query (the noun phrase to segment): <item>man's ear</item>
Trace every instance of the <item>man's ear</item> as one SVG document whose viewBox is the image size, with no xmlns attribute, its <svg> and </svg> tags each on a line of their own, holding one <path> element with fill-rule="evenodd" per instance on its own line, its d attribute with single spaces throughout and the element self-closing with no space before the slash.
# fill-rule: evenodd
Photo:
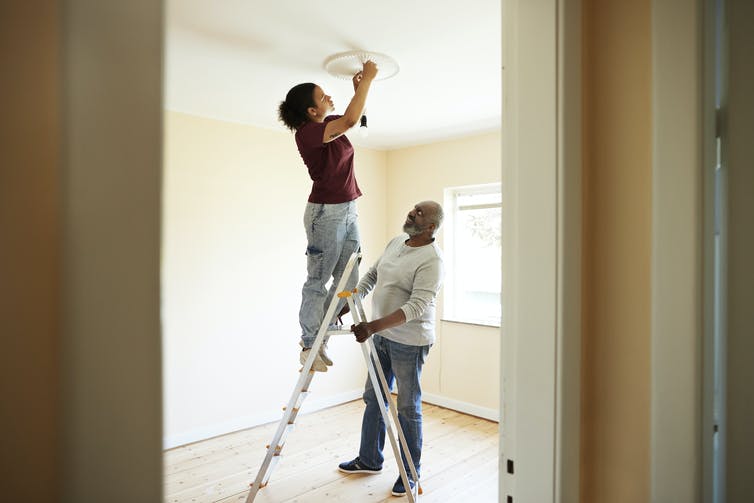
<svg viewBox="0 0 754 503">
<path fill-rule="evenodd" d="M 308 113 L 311 117 L 316 117 L 317 115 L 317 109 L 314 107 L 310 107 L 306 109 Z"/>
</svg>

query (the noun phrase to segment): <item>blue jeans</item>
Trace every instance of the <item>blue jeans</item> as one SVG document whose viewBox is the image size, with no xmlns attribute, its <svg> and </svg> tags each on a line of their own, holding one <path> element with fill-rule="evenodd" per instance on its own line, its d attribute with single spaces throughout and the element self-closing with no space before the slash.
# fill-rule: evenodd
<svg viewBox="0 0 754 503">
<path fill-rule="evenodd" d="M 422 418 L 420 378 L 423 365 L 431 346 L 410 346 L 395 342 L 374 334 L 373 339 L 381 367 L 391 391 L 396 380 L 398 393 L 397 408 L 398 416 L 417 474 L 420 474 L 420 462 L 423 437 L 422 432 Z M 363 416 L 359 457 L 362 463 L 370 467 L 381 468 L 384 460 L 383 451 L 385 442 L 386 428 L 379 408 L 387 405 L 384 395 L 378 400 L 370 379 L 367 377 L 363 398 L 366 406 Z M 411 476 L 407 461 L 401 447 L 402 459 L 407 472 Z"/>
<path fill-rule="evenodd" d="M 302 331 L 302 340 L 305 347 L 311 347 L 316 337 L 326 310 L 330 303 L 350 256 L 359 249 L 360 243 L 357 216 L 356 201 L 337 204 L 329 204 L 307 203 L 304 220 L 307 237 L 307 278 L 302 290 L 302 301 L 299 314 L 299 321 Z M 355 288 L 358 278 L 358 268 L 355 266 L 345 288 L 350 289 Z M 326 286 L 331 277 L 333 281 L 329 291 Z M 344 301 L 341 300 L 335 315 Z"/>
</svg>

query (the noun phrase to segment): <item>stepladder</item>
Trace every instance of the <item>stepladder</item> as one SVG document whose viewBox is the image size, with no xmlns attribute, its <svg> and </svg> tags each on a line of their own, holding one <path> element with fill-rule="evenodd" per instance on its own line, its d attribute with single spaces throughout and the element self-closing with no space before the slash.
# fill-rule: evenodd
<svg viewBox="0 0 754 503">
<path fill-rule="evenodd" d="M 331 324 L 343 299 L 348 305 L 354 324 L 368 321 L 358 291 L 345 289 L 346 283 L 354 268 L 358 266 L 361 256 L 360 252 L 356 252 L 349 259 L 335 290 L 337 294 L 332 296 L 313 344 L 289 399 L 272 440 L 268 445 L 265 457 L 247 496 L 246 503 L 252 503 L 261 489 L 268 485 L 273 469 L 281 459 L 288 435 L 294 428 L 302 405 L 309 393 L 310 386 L 316 373 L 312 368 L 316 356 L 328 337 L 336 334 L 351 333 L 341 330 L 331 330 Z M 372 389 L 381 393 L 385 404 L 381 411 L 388 438 L 397 463 L 408 501 L 412 503 L 416 502 L 422 492 L 418 474 L 409 451 L 405 436 L 402 430 L 395 405 L 373 341 L 371 338 L 360 344 L 365 362 Z M 405 458 L 408 471 L 402 460 L 401 453 Z M 409 484 L 409 478 L 416 483 Z"/>
</svg>

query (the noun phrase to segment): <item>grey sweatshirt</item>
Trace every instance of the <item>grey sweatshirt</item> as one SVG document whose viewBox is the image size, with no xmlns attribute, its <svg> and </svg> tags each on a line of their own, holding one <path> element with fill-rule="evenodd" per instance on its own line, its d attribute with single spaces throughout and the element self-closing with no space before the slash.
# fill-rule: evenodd
<svg viewBox="0 0 754 503">
<path fill-rule="evenodd" d="M 409 235 L 403 234 L 390 241 L 381 257 L 360 281 L 357 287 L 359 294 L 362 298 L 373 290 L 372 305 L 372 319 L 377 319 L 385 316 L 400 308 L 405 313 L 407 323 L 384 331 L 379 334 L 390 340 L 408 345 L 419 346 L 433 344 L 435 340 L 436 297 L 442 284 L 444 273 L 442 253 L 436 242 L 420 247 L 409 247 L 405 243 Z"/>
</svg>

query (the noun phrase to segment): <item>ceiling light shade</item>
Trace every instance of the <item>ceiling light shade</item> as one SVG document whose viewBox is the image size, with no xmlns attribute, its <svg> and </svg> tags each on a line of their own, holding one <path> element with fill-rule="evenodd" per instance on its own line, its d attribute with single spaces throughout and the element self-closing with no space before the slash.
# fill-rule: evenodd
<svg viewBox="0 0 754 503">
<path fill-rule="evenodd" d="M 351 80 L 354 75 L 362 70 L 363 63 L 369 60 L 374 61 L 377 65 L 379 70 L 375 80 L 383 80 L 392 77 L 398 73 L 399 67 L 396 61 L 391 57 L 381 53 L 365 51 L 350 51 L 335 54 L 327 58 L 324 63 L 325 70 L 334 77 Z"/>
</svg>

